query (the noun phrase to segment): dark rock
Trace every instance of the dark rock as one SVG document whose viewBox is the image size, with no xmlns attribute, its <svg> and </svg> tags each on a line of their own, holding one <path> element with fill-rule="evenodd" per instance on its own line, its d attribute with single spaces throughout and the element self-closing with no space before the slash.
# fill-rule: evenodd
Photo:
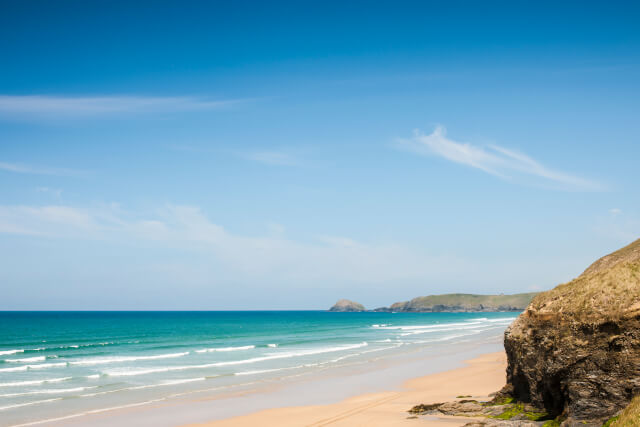
<svg viewBox="0 0 640 427">
<path fill-rule="evenodd" d="M 566 418 L 563 426 L 598 426 L 624 408 L 636 394 L 640 393 L 640 239 L 627 247 L 596 262 L 575 280 L 537 296 L 530 305 L 505 332 L 505 348 L 508 358 L 507 385 L 501 394 L 510 394 L 518 400 L 545 409 L 551 416 L 562 416 Z"/>
</svg>

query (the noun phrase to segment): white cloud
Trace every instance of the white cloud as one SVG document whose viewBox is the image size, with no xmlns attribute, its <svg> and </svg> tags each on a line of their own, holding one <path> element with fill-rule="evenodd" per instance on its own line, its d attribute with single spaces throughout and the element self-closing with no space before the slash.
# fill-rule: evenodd
<svg viewBox="0 0 640 427">
<path fill-rule="evenodd" d="M 39 193 L 48 194 L 50 195 L 59 201 L 61 198 L 63 190 L 61 189 L 52 188 L 46 187 L 37 187 L 36 190 Z"/>
<path fill-rule="evenodd" d="M 609 210 L 609 212 L 612 216 L 616 216 L 621 214 L 622 213 L 621 209 L 617 208 L 613 208 Z"/>
<path fill-rule="evenodd" d="M 0 162 L 0 170 L 17 173 L 29 174 L 50 175 L 61 175 L 65 176 L 76 175 L 80 174 L 83 172 L 75 170 L 62 168 L 55 168 L 35 166 L 15 163 Z"/>
<path fill-rule="evenodd" d="M 32 95 L 24 96 L 0 95 L 0 115 L 7 116 L 65 117 L 88 117 L 124 113 L 178 112 L 217 109 L 240 102 L 240 100 L 212 100 L 198 97 L 182 96 L 169 97 L 153 96 L 105 96 L 81 97 Z"/>
<path fill-rule="evenodd" d="M 475 146 L 469 143 L 457 142 L 447 137 L 445 127 L 438 126 L 431 134 L 425 135 L 416 131 L 412 139 L 398 139 L 399 146 L 422 155 L 436 155 L 456 163 L 479 169 L 502 179 L 511 179 L 514 174 L 542 179 L 555 184 L 559 187 L 566 190 L 595 191 L 603 190 L 603 186 L 599 183 L 547 168 L 534 159 L 525 154 L 496 145 L 490 145 L 486 147 Z"/>
<path fill-rule="evenodd" d="M 61 236 L 69 234 L 79 235 L 95 228 L 96 225 L 91 216 L 87 211 L 70 207 L 57 205 L 36 207 L 30 206 L 0 206 L 0 233 L 24 234 L 31 235 L 54 236 Z"/>
<path fill-rule="evenodd" d="M 274 233 L 272 227 L 267 227 L 264 235 L 248 236 L 232 233 L 223 227 L 210 221 L 196 206 L 168 206 L 146 215 L 124 212 L 116 204 L 89 209 L 55 205 L 42 207 L 22 206 L 0 206 L 0 232 L 52 238 L 106 240 L 128 245 L 139 245 L 146 247 L 190 250 L 209 256 L 223 267 L 218 273 L 229 277 L 291 284 L 356 282 L 372 284 L 406 280 L 422 280 L 426 277 L 443 279 L 458 274 L 461 262 L 453 258 L 428 255 L 414 249 L 394 244 L 368 244 L 337 236 L 322 236 L 311 242 L 300 242 L 287 238 L 280 232 Z M 278 224 L 278 231 L 284 231 Z"/>
</svg>

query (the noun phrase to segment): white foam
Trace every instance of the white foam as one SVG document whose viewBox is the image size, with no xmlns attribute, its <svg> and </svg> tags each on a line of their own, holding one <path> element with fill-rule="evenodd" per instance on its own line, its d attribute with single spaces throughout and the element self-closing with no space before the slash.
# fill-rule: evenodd
<svg viewBox="0 0 640 427">
<path fill-rule="evenodd" d="M 47 383 L 55 383 L 64 381 L 72 379 L 72 377 L 62 377 L 64 378 L 59 378 L 39 380 L 25 381 L 14 382 L 4 383 L 0 383 L 0 387 L 20 386 L 35 385 L 39 385 Z"/>
<path fill-rule="evenodd" d="M 278 347 L 278 344 L 267 344 L 267 347 L 272 348 L 274 348 Z"/>
<path fill-rule="evenodd" d="M 18 359 L 5 359 L 5 362 L 12 363 L 28 363 L 33 362 L 44 361 L 46 358 L 46 356 L 37 356 L 35 357 L 24 358 Z"/>
<path fill-rule="evenodd" d="M 410 330 L 429 329 L 447 327 L 464 327 L 473 324 L 480 324 L 483 322 L 477 321 L 474 322 L 456 323 L 428 324 L 430 325 L 411 325 L 389 326 L 380 326 L 379 329 L 396 330 Z"/>
<path fill-rule="evenodd" d="M 211 348 L 196 350 L 196 353 L 219 352 L 240 351 L 252 349 L 256 348 L 255 347 L 255 345 L 249 345 L 247 346 L 231 347 Z"/>
<path fill-rule="evenodd" d="M 88 366 L 104 364 L 125 362 L 147 360 L 156 360 L 161 359 L 176 358 L 188 355 L 190 352 L 183 352 L 181 353 L 177 353 L 165 354 L 146 356 L 117 356 L 104 358 L 86 359 L 77 361 L 69 362 L 70 365 Z"/>
<path fill-rule="evenodd" d="M 54 399 L 49 399 L 43 400 L 24 403 L 17 404 L 1 407 L 0 406 L 0 411 L 16 408 L 21 407 L 28 406 L 45 403 L 61 400 L 63 399 L 61 398 L 52 398 Z"/>
<path fill-rule="evenodd" d="M 231 366 L 235 365 L 250 364 L 270 360 L 297 357 L 332 352 L 345 351 L 362 347 L 369 345 L 365 342 L 364 343 L 333 347 L 328 347 L 316 349 L 303 350 L 295 352 L 278 353 L 274 353 L 264 356 L 246 359 L 198 365 L 190 365 L 156 368 L 133 370 L 116 370 L 104 372 L 106 375 L 114 377 L 125 376 L 135 376 L 155 373 L 195 369 L 204 369 L 216 367 Z"/>
<path fill-rule="evenodd" d="M 258 374 L 275 372 L 285 370 L 297 369 L 302 368 L 308 366 L 306 365 L 298 365 L 296 366 L 279 368 L 269 369 L 259 370 L 245 371 L 234 373 L 234 375 L 238 376 L 253 375 Z"/>
<path fill-rule="evenodd" d="M 0 372 L 14 372 L 31 370 L 35 370 L 46 369 L 56 367 L 66 367 L 68 363 L 64 362 L 58 363 L 48 363 L 32 365 L 27 365 L 10 368 L 6 368 L 0 369 Z"/>
<path fill-rule="evenodd" d="M 94 375 L 89 375 L 85 377 L 88 379 L 98 379 L 100 376 L 100 374 L 92 374 Z"/>
<path fill-rule="evenodd" d="M 440 328 L 426 329 L 414 330 L 409 332 L 401 333 L 400 336 L 405 336 L 421 334 L 437 332 L 450 331 L 466 330 L 473 329 L 478 329 L 482 328 L 491 327 L 490 325 L 485 325 L 481 324 L 477 325 L 470 324 L 470 326 L 456 327 L 444 327 Z"/>
<path fill-rule="evenodd" d="M 94 386 L 90 387 L 80 387 L 64 389 L 52 389 L 38 390 L 19 393 L 15 393 L 1 394 L 0 397 L 12 397 L 33 395 L 46 394 L 53 394 L 70 393 L 83 391 L 89 389 L 95 388 L 98 386 Z"/>
<path fill-rule="evenodd" d="M 165 381 L 159 385 L 175 385 L 189 383 L 203 381 L 207 379 L 204 377 L 199 377 L 197 378 L 183 379 L 173 380 L 169 380 Z"/>
<path fill-rule="evenodd" d="M 0 351 L 0 355 L 9 355 L 18 353 L 22 353 L 25 351 L 22 349 L 18 349 L 16 350 L 8 350 Z"/>
<path fill-rule="evenodd" d="M 87 411 L 66 416 L 48 419 L 36 421 L 15 425 L 11 427 L 23 427 L 59 421 L 76 418 L 87 415 L 95 414 L 119 409 L 123 409 L 140 406 L 165 400 L 165 398 L 161 398 L 143 402 L 128 404 L 120 406 L 111 407 Z"/>
</svg>

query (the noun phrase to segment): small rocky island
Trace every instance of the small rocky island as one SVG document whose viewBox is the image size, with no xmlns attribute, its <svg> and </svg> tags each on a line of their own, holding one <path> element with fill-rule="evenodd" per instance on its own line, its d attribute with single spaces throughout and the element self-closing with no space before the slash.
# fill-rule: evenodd
<svg viewBox="0 0 640 427">
<path fill-rule="evenodd" d="M 363 305 L 353 301 L 345 299 L 341 299 L 334 304 L 328 311 L 335 312 L 360 312 L 365 311 L 365 307 Z"/>
</svg>

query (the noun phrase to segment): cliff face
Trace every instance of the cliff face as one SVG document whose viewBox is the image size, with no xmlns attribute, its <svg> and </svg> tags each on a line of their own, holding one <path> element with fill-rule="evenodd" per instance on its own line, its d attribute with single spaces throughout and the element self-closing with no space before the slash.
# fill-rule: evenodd
<svg viewBox="0 0 640 427">
<path fill-rule="evenodd" d="M 409 312 L 485 312 L 508 311 L 523 311 L 537 293 L 527 293 L 525 294 L 503 295 L 448 294 L 438 295 L 433 295 L 415 298 L 410 301 L 396 303 L 390 306 L 388 311 Z"/>
<path fill-rule="evenodd" d="M 561 415 L 567 418 L 566 425 L 599 425 L 623 409 L 640 390 L 640 239 L 630 245 L 597 261 L 575 280 L 538 295 L 505 333 L 505 348 L 508 356 L 507 385 L 504 391 L 521 401 L 544 407 L 552 416 Z"/>
<path fill-rule="evenodd" d="M 358 312 L 365 311 L 365 307 L 363 305 L 356 302 L 345 299 L 341 299 L 329 309 L 329 311 L 336 312 Z"/>
</svg>

